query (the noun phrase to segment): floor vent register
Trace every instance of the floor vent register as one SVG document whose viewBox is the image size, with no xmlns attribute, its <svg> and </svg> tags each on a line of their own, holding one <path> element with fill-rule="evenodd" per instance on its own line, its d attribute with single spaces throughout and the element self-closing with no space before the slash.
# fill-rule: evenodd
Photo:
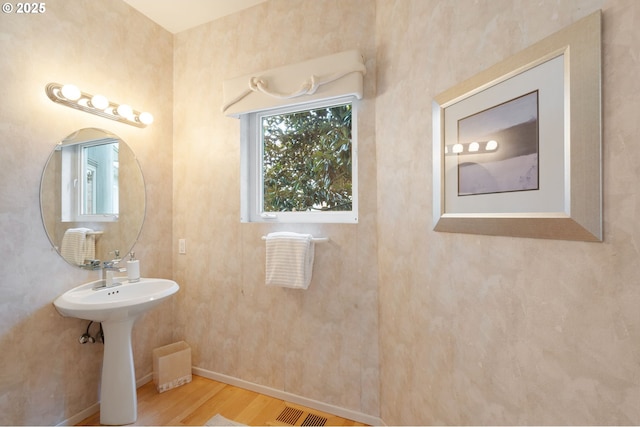
<svg viewBox="0 0 640 427">
<path fill-rule="evenodd" d="M 288 425 L 293 426 L 299 425 L 302 426 L 325 426 L 328 419 L 324 417 L 314 414 L 308 412 L 306 416 L 300 424 L 297 424 L 300 419 L 305 412 L 299 409 L 289 407 L 285 407 L 284 409 L 276 419 L 277 422 Z"/>
</svg>

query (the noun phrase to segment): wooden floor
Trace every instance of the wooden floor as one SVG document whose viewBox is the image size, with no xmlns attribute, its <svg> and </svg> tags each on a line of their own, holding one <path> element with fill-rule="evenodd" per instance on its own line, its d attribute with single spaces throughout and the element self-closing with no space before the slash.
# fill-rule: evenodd
<svg viewBox="0 0 640 427">
<path fill-rule="evenodd" d="M 134 425 L 159 426 L 183 426 L 187 425 L 204 426 L 207 421 L 217 414 L 236 422 L 252 426 L 264 425 L 281 426 L 302 425 L 317 426 L 321 425 L 332 426 L 363 426 L 363 424 L 270 397 L 251 391 L 194 375 L 192 382 L 163 393 L 157 392 L 152 381 L 138 389 L 138 419 Z M 77 424 L 82 426 L 93 425 L 100 425 L 100 414 L 98 413 Z"/>
</svg>

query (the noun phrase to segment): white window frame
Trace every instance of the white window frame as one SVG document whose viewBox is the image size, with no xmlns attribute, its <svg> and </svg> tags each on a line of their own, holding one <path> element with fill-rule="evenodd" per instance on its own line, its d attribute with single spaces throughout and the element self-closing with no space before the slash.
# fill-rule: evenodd
<svg viewBox="0 0 640 427">
<path fill-rule="evenodd" d="M 240 116 L 241 128 L 241 222 L 282 223 L 358 223 L 358 203 L 357 130 L 358 106 L 357 99 L 352 96 L 347 96 L 287 106 L 279 108 L 246 113 Z M 281 114 L 287 114 L 296 112 L 342 105 L 352 104 L 352 132 L 351 145 L 352 167 L 352 211 L 342 211 L 266 212 L 262 209 L 264 187 L 262 182 L 263 172 L 263 150 L 261 126 L 262 117 Z"/>
<path fill-rule="evenodd" d="M 86 171 L 84 166 L 86 162 L 83 152 L 83 148 L 112 143 L 118 141 L 111 138 L 99 140 L 67 145 L 60 147 L 61 153 L 62 170 L 61 181 L 61 222 L 117 222 L 119 217 L 119 213 L 99 214 L 83 214 L 83 202 L 84 182 Z"/>
</svg>

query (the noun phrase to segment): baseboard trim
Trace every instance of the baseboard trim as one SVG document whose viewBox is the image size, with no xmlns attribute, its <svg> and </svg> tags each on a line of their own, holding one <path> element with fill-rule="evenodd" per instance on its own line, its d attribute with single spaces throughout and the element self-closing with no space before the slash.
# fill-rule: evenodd
<svg viewBox="0 0 640 427">
<path fill-rule="evenodd" d="M 100 404 L 101 403 L 97 402 L 84 410 L 69 418 L 56 425 L 57 426 L 73 426 L 98 412 L 100 408 Z M 153 379 L 153 372 L 152 372 L 136 380 L 136 389 L 144 385 L 149 382 Z"/>
<path fill-rule="evenodd" d="M 349 419 L 370 425 L 381 426 L 385 425 L 381 418 L 344 408 L 307 398 L 266 386 L 247 381 L 201 368 L 193 367 L 192 372 L 193 374 L 256 392 L 279 399 L 314 409 L 320 411 L 330 413 L 343 418 Z"/>
<path fill-rule="evenodd" d="M 150 373 L 144 376 L 137 380 L 136 381 L 136 388 L 138 388 L 146 384 L 151 381 L 152 381 L 153 377 L 153 372 Z"/>
<path fill-rule="evenodd" d="M 95 403 L 89 407 L 56 425 L 57 426 L 73 426 L 79 423 L 85 419 L 93 415 L 99 411 L 100 405 L 99 403 Z"/>
</svg>

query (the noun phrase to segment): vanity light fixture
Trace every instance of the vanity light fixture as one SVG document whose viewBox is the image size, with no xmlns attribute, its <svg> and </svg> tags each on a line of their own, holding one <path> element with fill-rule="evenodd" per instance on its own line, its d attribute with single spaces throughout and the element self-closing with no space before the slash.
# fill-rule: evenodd
<svg viewBox="0 0 640 427">
<path fill-rule="evenodd" d="M 58 83 L 49 83 L 46 87 L 47 96 L 53 101 L 67 106 L 76 109 L 114 120 L 129 124 L 138 127 L 143 128 L 153 122 L 153 115 L 148 112 L 140 112 L 125 104 L 117 104 L 108 100 L 105 96 L 99 94 L 93 95 L 81 91 L 77 86 L 68 84 L 62 85 Z"/>
</svg>

